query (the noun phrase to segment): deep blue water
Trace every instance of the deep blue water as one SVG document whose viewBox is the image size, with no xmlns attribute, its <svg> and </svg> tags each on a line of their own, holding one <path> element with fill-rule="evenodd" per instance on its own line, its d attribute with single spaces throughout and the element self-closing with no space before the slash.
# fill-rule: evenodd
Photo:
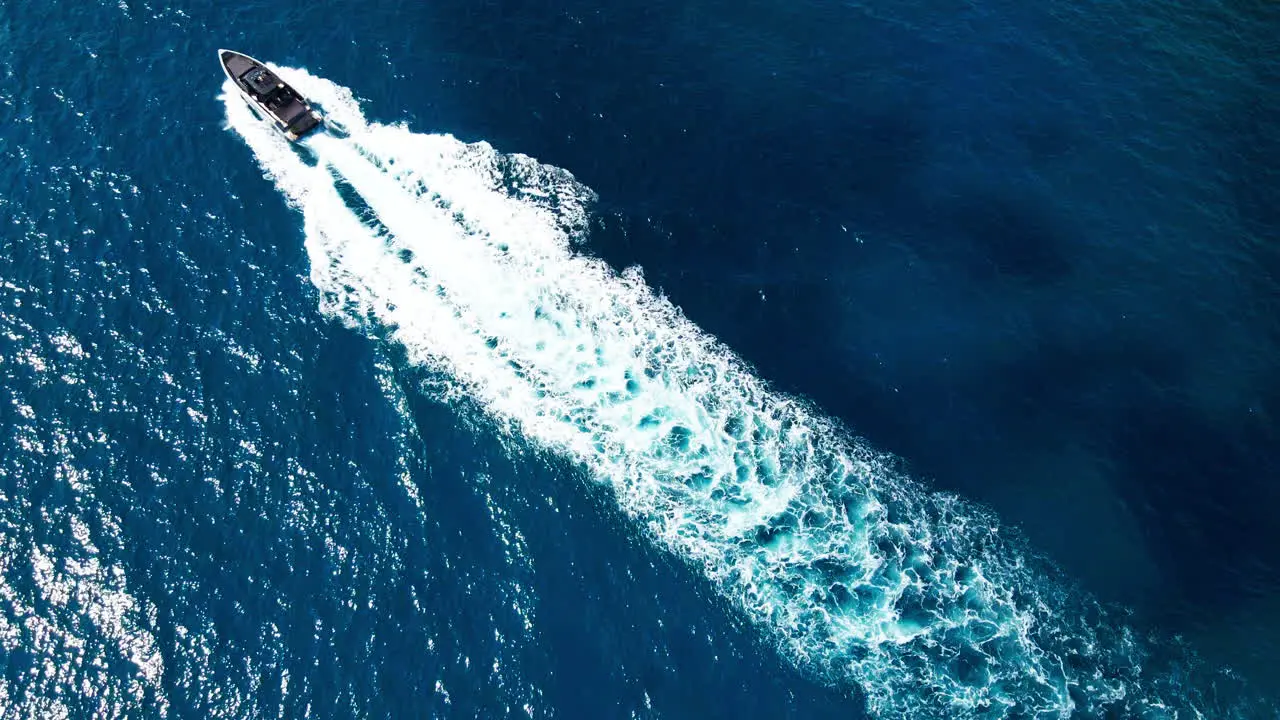
<svg viewBox="0 0 1280 720">
<path fill-rule="evenodd" d="M 897 3 L 891 7 L 790 3 L 523 3 L 155 5 L 120 3 L 0 3 L 0 222 L 0 362 L 5 398 L 0 404 L 0 717 L 864 717 L 865 689 L 800 666 L 699 571 L 651 539 L 583 465 L 504 430 L 437 371 L 415 366 L 398 342 L 353 331 L 321 312 L 300 217 L 228 124 L 214 49 L 232 47 L 351 87 L 369 119 L 481 142 L 567 170 L 599 196 L 581 249 L 618 269 L 640 264 L 646 280 L 778 389 L 807 399 L 875 447 L 896 454 L 913 479 L 987 505 L 1089 595 L 1128 610 L 1136 637 L 1181 638 L 1202 660 L 1204 678 L 1230 666 L 1245 687 L 1218 679 L 1216 709 L 1280 693 L 1280 528 L 1280 215 L 1280 7 L 1274 3 Z M 1260 704 L 1236 709 L 1243 716 L 1275 716 Z"/>
</svg>

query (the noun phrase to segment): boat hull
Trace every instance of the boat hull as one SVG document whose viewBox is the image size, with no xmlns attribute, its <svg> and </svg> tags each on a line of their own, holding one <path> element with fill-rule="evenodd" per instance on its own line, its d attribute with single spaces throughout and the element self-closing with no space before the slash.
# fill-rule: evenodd
<svg viewBox="0 0 1280 720">
<path fill-rule="evenodd" d="M 243 98 L 289 140 L 296 141 L 323 125 L 323 119 L 319 112 L 315 111 L 304 97 L 258 60 L 238 52 L 223 49 L 219 51 L 219 60 L 225 74 L 236 86 Z"/>
</svg>

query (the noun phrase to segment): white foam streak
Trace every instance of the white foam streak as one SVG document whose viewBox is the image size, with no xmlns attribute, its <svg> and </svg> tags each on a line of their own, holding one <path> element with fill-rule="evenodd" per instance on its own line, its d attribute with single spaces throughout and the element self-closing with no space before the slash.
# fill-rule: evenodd
<svg viewBox="0 0 1280 720">
<path fill-rule="evenodd" d="M 854 681 L 867 693 L 873 713 L 889 716 L 1068 716 L 1082 703 L 1092 708 L 1157 713 L 1169 699 L 1146 694 L 1139 659 L 1103 624 L 1060 615 L 1074 596 L 1033 571 L 988 513 L 948 496 L 928 493 L 890 471 L 885 460 L 795 400 L 772 392 L 733 355 L 645 285 L 639 271 L 618 274 L 600 262 L 574 253 L 572 245 L 594 196 L 567 173 L 476 144 L 366 122 L 347 91 L 298 70 L 276 70 L 347 127 L 348 139 L 317 135 L 305 143 L 319 162 L 312 166 L 226 90 L 229 125 L 247 141 L 265 172 L 303 214 L 312 276 L 326 312 L 348 324 L 395 340 L 414 363 L 442 371 L 507 429 L 583 464 L 612 486 L 622 507 L 663 544 L 701 567 L 722 592 L 771 635 L 790 659 L 836 682 Z M 358 199 L 339 191 L 348 183 Z"/>
</svg>

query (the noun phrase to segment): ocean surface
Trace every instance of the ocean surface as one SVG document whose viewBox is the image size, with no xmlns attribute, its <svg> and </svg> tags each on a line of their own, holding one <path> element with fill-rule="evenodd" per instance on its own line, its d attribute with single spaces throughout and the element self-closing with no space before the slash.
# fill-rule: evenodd
<svg viewBox="0 0 1280 720">
<path fill-rule="evenodd" d="M 1280 697 L 1280 4 L 1269 0 L 747 2 L 185 2 L 7 0 L 0 15 L 0 718 L 1272 718 Z M 264 59 L 346 129 L 291 146 L 233 94 L 215 59 L 222 46 Z"/>
</svg>

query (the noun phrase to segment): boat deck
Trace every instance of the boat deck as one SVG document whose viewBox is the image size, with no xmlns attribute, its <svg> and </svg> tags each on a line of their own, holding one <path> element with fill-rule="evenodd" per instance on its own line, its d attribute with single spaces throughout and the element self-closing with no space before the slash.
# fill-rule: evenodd
<svg viewBox="0 0 1280 720">
<path fill-rule="evenodd" d="M 219 55 L 226 72 L 240 88 L 247 95 L 292 139 L 297 139 L 322 123 L 314 114 L 306 101 L 297 92 L 263 64 L 245 55 L 231 51 L 222 50 Z"/>
</svg>

